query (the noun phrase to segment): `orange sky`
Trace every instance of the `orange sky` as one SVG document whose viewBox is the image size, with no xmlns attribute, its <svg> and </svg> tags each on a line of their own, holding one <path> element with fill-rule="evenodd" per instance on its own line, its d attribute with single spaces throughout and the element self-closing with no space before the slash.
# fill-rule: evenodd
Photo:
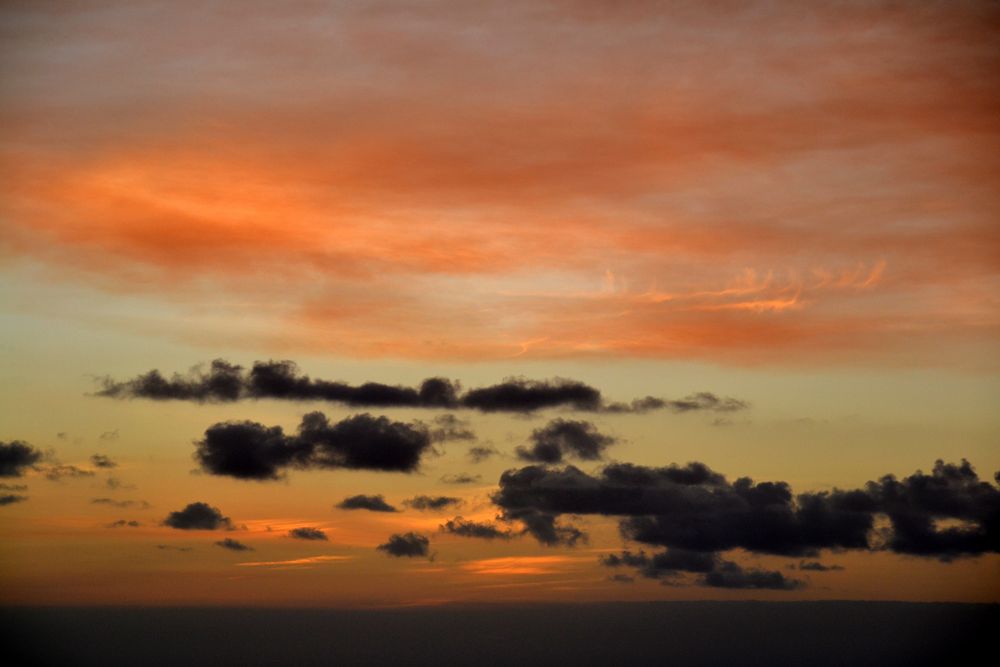
<svg viewBox="0 0 1000 667">
<path fill-rule="evenodd" d="M 30 501 L 0 507 L 1 586 L 17 601 L 246 601 L 238 586 L 203 595 L 204 582 L 259 577 L 267 603 L 303 603 L 322 579 L 322 604 L 389 604 L 446 599 L 450 588 L 491 577 L 515 600 L 523 577 L 551 578 L 542 598 L 595 599 L 726 596 L 718 590 L 611 583 L 596 557 L 622 547 L 614 519 L 588 517 L 596 536 L 584 550 L 540 548 L 526 539 L 487 545 L 446 535 L 436 562 L 400 563 L 373 551 L 391 532 L 434 531 L 453 514 L 332 517 L 330 505 L 348 494 L 381 491 L 398 502 L 417 493 L 456 493 L 464 516 L 487 522 L 497 513 L 488 498 L 532 431 L 566 410 L 526 416 L 463 414 L 478 438 L 501 453 L 472 470 L 464 446 L 450 445 L 415 476 L 348 472 L 294 473 L 276 486 L 190 475 L 192 445 L 213 422 L 248 419 L 294 431 L 302 415 L 317 408 L 343 419 L 356 411 L 315 402 L 184 405 L 94 398 L 93 375 L 127 379 L 157 367 L 167 375 L 210 360 L 296 359 L 313 378 L 408 385 L 442 374 L 476 388 L 509 376 L 582 378 L 614 401 L 711 391 L 752 405 L 738 414 L 583 416 L 620 439 L 612 459 L 657 466 L 703 459 L 729 478 L 788 479 L 796 492 L 845 488 L 967 457 L 986 481 L 999 466 L 995 404 L 1000 356 L 1000 156 L 1000 9 L 988 2 L 419 2 L 160 3 L 143 2 L 7 2 L 0 11 L 0 310 L 5 330 L 0 442 L 22 440 L 78 466 L 97 451 L 111 454 L 135 491 L 108 490 L 104 474 L 52 483 L 38 469 L 0 483 L 28 484 Z M 847 570 L 812 575 L 832 585 L 763 595 L 997 600 L 996 554 L 949 564 L 910 557 L 849 552 Z M 168 512 L 209 497 L 263 543 L 245 560 L 290 565 L 277 570 L 153 548 L 178 532 L 155 524 Z M 104 528 L 115 516 L 88 502 L 101 494 L 146 499 L 139 530 Z M 266 525 L 279 521 L 342 531 L 319 551 L 267 536 Z M 922 598 L 906 581 L 933 572 L 944 573 Z M 472 471 L 482 477 L 473 487 L 450 487 L 440 479 Z M 395 418 L 433 420 L 418 411 L 366 409 Z M 180 545 L 213 551 L 215 536 Z M 88 554 L 86 562 L 64 559 L 66 548 Z M 54 577 L 65 593 L 45 592 Z"/>
</svg>

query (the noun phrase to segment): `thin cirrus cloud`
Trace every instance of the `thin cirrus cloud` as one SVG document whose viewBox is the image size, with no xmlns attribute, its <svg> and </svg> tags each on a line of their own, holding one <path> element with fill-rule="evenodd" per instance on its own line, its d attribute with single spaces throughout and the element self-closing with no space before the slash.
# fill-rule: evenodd
<svg viewBox="0 0 1000 667">
<path fill-rule="evenodd" d="M 436 3 L 416 20 L 407 10 L 346 5 L 320 25 L 306 5 L 276 8 L 261 2 L 239 22 L 221 8 L 186 17 L 148 1 L 61 10 L 56 22 L 45 5 L 24 4 L 10 11 L 24 38 L 0 46 L 7 68 L 0 120 L 11 140 L 1 155 L 4 246 L 63 280 L 83 282 L 111 296 L 124 289 L 162 305 L 185 304 L 207 294 L 227 294 L 230 313 L 264 325 L 246 332 L 254 341 L 365 356 L 478 359 L 620 355 L 756 363 L 763 360 L 800 363 L 859 357 L 917 364 L 940 363 L 940 344 L 984 343 L 996 335 L 996 178 L 1000 123 L 995 112 L 995 7 L 987 3 L 935 3 L 904 15 L 877 5 L 732 8 L 723 22 L 711 7 L 595 9 L 590 3 L 544 7 L 525 1 L 505 3 L 502 22 L 490 4 Z M 170 332 L 200 341 L 232 337 L 188 309 L 196 324 Z M 179 75 L 175 63 L 192 58 L 200 65 Z M 469 24 L 496 28 L 471 38 Z M 136 20 L 163 30 L 133 30 Z M 125 85 L 128 97 L 106 94 Z"/>
<path fill-rule="evenodd" d="M 178 400 L 201 402 L 227 402 L 248 399 L 273 399 L 297 401 L 323 400 L 353 407 L 466 408 L 487 412 L 527 413 L 550 408 L 564 408 L 578 411 L 639 414 L 662 409 L 680 413 L 703 410 L 721 412 L 739 411 L 749 407 L 745 401 L 729 397 L 720 397 L 710 392 L 699 392 L 680 399 L 669 400 L 650 396 L 634 399 L 630 403 L 608 402 L 599 389 L 582 382 L 568 379 L 536 380 L 518 377 L 508 378 L 499 383 L 462 392 L 458 383 L 444 378 L 427 378 L 418 388 L 371 382 L 358 385 L 312 378 L 300 372 L 293 361 L 256 361 L 248 372 L 242 366 L 217 358 L 207 368 L 195 367 L 186 374 L 175 373 L 168 379 L 155 369 L 128 380 L 118 381 L 103 377 L 97 396 L 123 399 Z M 465 422 L 450 414 L 435 417 L 430 433 L 436 441 L 476 439 Z"/>
</svg>

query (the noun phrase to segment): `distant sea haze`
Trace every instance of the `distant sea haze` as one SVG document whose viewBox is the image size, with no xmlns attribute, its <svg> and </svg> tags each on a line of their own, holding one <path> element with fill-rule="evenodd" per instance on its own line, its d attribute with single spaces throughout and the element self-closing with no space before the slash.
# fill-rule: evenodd
<svg viewBox="0 0 1000 667">
<path fill-rule="evenodd" d="M 578 605 L 454 606 L 369 610 L 224 608 L 26 607 L 0 609 L 0 618 L 5 629 L 4 665 L 148 666 L 365 665 L 699 665 L 851 665 L 962 665 L 992 654 L 990 636 L 1000 625 L 1000 604 L 853 602 L 669 602 Z"/>
</svg>

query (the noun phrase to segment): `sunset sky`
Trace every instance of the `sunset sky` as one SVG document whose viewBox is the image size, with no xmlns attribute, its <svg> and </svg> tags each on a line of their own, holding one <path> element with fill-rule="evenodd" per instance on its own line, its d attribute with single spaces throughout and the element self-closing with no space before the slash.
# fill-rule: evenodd
<svg viewBox="0 0 1000 667">
<path fill-rule="evenodd" d="M 466 602 L 814 599 L 1000 602 L 1000 96 L 1000 5 L 994 2 L 656 2 L 542 1 L 4 2 L 0 15 L 0 603 L 388 607 Z"/>
</svg>

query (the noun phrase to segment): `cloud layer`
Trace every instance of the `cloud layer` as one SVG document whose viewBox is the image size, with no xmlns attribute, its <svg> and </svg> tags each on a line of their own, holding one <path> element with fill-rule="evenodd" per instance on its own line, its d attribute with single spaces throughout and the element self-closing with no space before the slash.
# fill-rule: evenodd
<svg viewBox="0 0 1000 667">
<path fill-rule="evenodd" d="M 748 403 L 732 398 L 721 398 L 709 392 L 701 392 L 675 401 L 651 397 L 636 399 L 628 404 L 607 402 L 598 389 L 584 383 L 568 379 L 534 380 L 523 378 L 508 378 L 497 384 L 462 392 L 459 383 L 443 378 L 428 378 L 416 388 L 370 382 L 358 386 L 312 378 L 301 373 L 293 361 L 256 361 L 248 372 L 238 365 L 216 358 L 206 370 L 197 367 L 185 375 L 176 373 L 168 380 L 156 369 L 123 382 L 104 377 L 98 397 L 227 402 L 248 399 L 273 399 L 297 401 L 323 400 L 355 407 L 442 408 L 448 409 L 465 408 L 488 412 L 528 413 L 549 408 L 560 408 L 590 412 L 639 413 L 662 409 L 683 412 L 702 410 L 728 412 L 748 408 Z M 462 422 L 450 414 L 436 418 L 431 434 L 438 440 L 472 440 L 476 435 Z"/>
</svg>

